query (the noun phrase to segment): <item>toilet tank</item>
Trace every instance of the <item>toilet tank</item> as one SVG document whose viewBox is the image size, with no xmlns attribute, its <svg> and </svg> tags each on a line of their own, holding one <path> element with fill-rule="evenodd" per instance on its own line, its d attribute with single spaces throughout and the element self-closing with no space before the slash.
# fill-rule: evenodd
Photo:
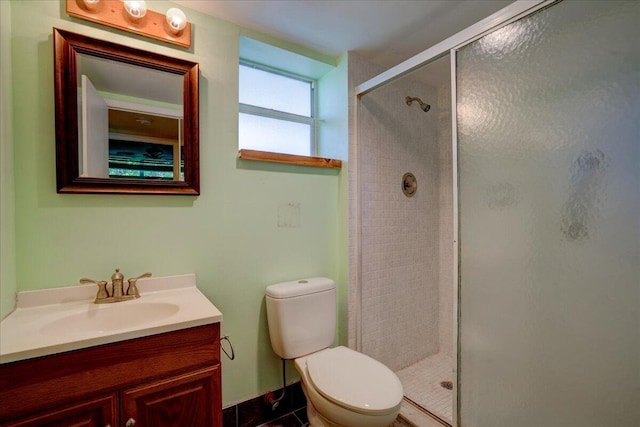
<svg viewBox="0 0 640 427">
<path fill-rule="evenodd" d="M 335 282 L 329 278 L 316 277 L 271 285 L 266 288 L 266 305 L 268 324 L 271 342 L 274 352 L 284 359 L 292 359 L 309 354 L 328 347 L 332 345 L 335 339 L 336 319 L 336 290 Z"/>
</svg>

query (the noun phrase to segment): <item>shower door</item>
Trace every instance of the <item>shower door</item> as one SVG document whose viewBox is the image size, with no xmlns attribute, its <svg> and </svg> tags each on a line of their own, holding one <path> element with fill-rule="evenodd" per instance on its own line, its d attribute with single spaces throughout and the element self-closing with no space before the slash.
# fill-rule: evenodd
<svg viewBox="0 0 640 427">
<path fill-rule="evenodd" d="M 460 301 L 459 423 L 465 427 L 569 427 L 640 426 L 640 331 L 640 51 L 639 47 L 640 1 L 566 1 L 553 5 L 484 36 L 457 51 L 457 119 L 459 171 Z"/>
</svg>

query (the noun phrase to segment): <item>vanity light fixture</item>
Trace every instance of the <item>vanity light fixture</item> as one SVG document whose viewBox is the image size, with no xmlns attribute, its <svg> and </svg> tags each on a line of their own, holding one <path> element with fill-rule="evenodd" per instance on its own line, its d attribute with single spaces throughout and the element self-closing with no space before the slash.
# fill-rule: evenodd
<svg viewBox="0 0 640 427">
<path fill-rule="evenodd" d="M 191 46 L 191 26 L 182 10 L 175 8 L 170 8 L 165 15 L 148 9 L 144 0 L 66 0 L 66 12 L 71 16 L 87 20 L 152 38 L 187 48 Z"/>
</svg>

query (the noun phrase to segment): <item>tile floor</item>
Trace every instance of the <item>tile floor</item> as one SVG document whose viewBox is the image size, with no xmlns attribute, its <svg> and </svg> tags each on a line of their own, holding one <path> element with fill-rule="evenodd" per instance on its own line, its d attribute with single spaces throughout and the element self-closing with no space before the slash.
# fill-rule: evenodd
<svg viewBox="0 0 640 427">
<path fill-rule="evenodd" d="M 269 404 L 265 404 L 266 401 L 265 396 L 260 396 L 228 407 L 223 409 L 223 427 L 255 427 L 259 426 L 270 427 L 299 427 L 303 425 L 307 422 L 306 413 L 306 401 L 300 383 L 297 382 L 287 386 L 287 391 L 275 411 Z M 282 396 L 282 389 L 272 391 L 275 396 Z"/>
<path fill-rule="evenodd" d="M 260 425 L 259 427 L 303 427 L 308 426 L 308 421 L 306 413 L 306 408 L 303 408 L 296 411 L 282 416 L 282 417 Z"/>
<path fill-rule="evenodd" d="M 263 424 L 257 427 L 308 427 L 308 419 L 306 415 L 306 407 L 299 410 L 285 415 L 275 420 Z M 399 417 L 390 427 L 413 427 L 414 425 L 406 422 Z M 421 427 L 430 427 L 426 425 L 416 424 Z"/>
<path fill-rule="evenodd" d="M 416 404 L 426 409 L 436 416 L 450 424 L 452 423 L 452 406 L 453 392 L 441 386 L 440 381 L 453 381 L 453 371 L 454 361 L 452 357 L 442 353 L 437 353 L 408 367 L 396 372 L 402 383 L 405 392 L 405 396 Z"/>
<path fill-rule="evenodd" d="M 453 381 L 453 358 L 442 353 L 438 353 L 420 361 L 415 364 L 396 372 L 402 383 L 405 391 L 405 395 L 410 401 L 403 402 L 401 413 L 398 420 L 394 422 L 393 427 L 413 426 L 418 427 L 440 427 L 447 426 L 441 420 L 451 424 L 453 392 L 440 386 L 440 381 Z M 224 427 L 304 427 L 308 425 L 305 403 L 299 383 L 290 386 L 285 401 L 279 411 L 273 414 L 278 418 L 262 423 L 251 422 L 265 417 L 261 402 L 263 398 L 258 398 L 239 404 L 237 409 L 228 408 L 224 411 L 225 419 Z M 418 407 L 424 407 L 439 419 L 430 416 Z"/>
</svg>

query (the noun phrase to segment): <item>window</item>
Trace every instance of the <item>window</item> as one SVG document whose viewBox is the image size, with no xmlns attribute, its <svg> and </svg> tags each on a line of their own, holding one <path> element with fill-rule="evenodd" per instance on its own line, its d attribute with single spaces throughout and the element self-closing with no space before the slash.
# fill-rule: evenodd
<svg viewBox="0 0 640 427">
<path fill-rule="evenodd" d="M 316 120 L 315 113 L 314 80 L 241 60 L 239 70 L 239 148 L 305 156 L 316 156 Z"/>
</svg>

